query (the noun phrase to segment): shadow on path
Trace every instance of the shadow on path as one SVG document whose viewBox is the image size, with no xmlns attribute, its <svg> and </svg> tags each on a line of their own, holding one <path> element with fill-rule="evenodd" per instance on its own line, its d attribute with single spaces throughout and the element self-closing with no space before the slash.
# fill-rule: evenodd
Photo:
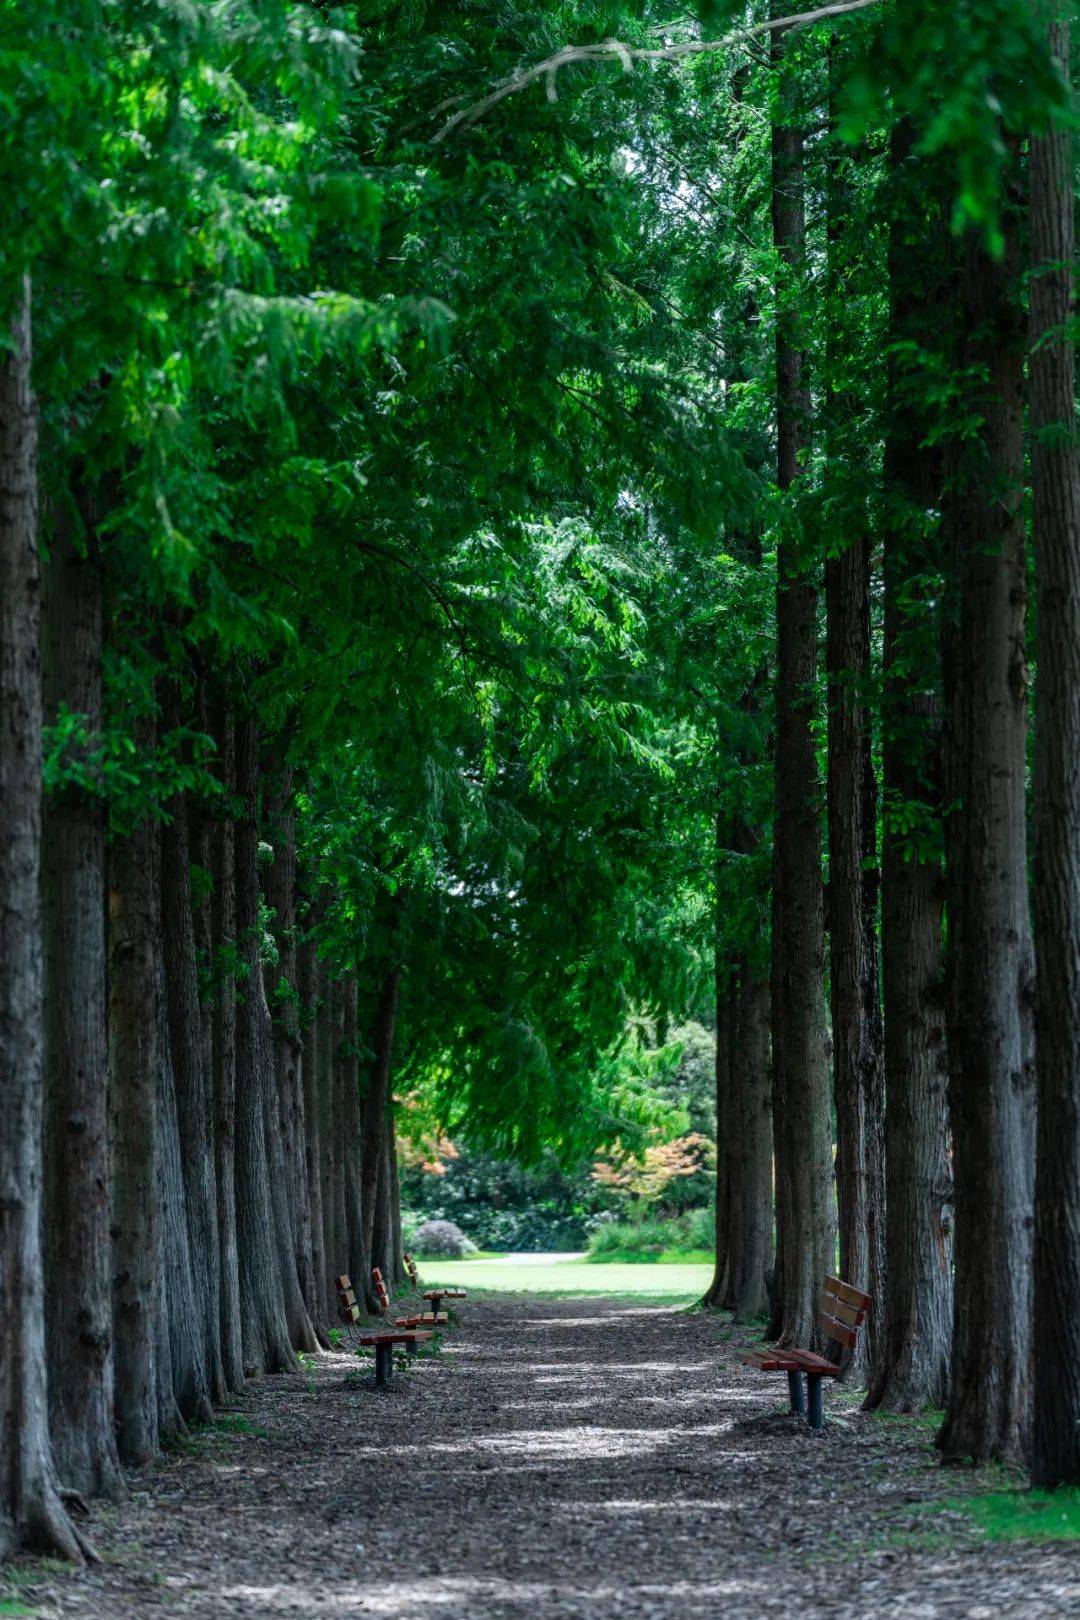
<svg viewBox="0 0 1080 1620">
<path fill-rule="evenodd" d="M 942 1472 L 919 1425 L 864 1417 L 841 1391 L 830 1392 L 821 1436 L 783 1414 L 784 1384 L 743 1370 L 727 1319 L 607 1298 L 562 1300 L 501 1295 L 469 1300 L 440 1357 L 421 1360 L 387 1394 L 375 1393 L 352 1355 L 321 1356 L 306 1377 L 270 1378 L 251 1388 L 236 1416 L 135 1480 L 130 1501 L 96 1511 L 94 1534 L 107 1562 L 98 1570 L 72 1573 L 38 1565 L 22 1597 L 44 1619 L 80 1615 L 99 1620 L 272 1620 L 277 1617 L 473 1620 L 660 1617 L 740 1619 L 788 1612 L 831 1620 L 895 1615 L 920 1620 L 991 1620 L 999 1614 L 1036 1619 L 1080 1614 L 1080 1554 L 1071 1546 L 987 1545 L 947 1503 L 970 1488 L 970 1478 Z"/>
</svg>

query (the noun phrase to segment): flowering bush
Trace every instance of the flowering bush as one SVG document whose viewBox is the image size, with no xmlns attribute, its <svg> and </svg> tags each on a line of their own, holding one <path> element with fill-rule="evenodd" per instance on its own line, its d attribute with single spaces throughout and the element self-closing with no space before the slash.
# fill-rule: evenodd
<svg viewBox="0 0 1080 1620">
<path fill-rule="evenodd" d="M 675 1182 L 697 1176 L 715 1166 L 715 1145 L 701 1133 L 694 1132 L 671 1141 L 650 1145 L 639 1157 L 617 1148 L 608 1160 L 597 1161 L 593 1170 L 593 1178 L 596 1183 L 629 1199 L 660 1201 Z"/>
<path fill-rule="evenodd" d="M 418 1228 L 412 1238 L 412 1243 L 417 1253 L 423 1256 L 435 1256 L 447 1258 L 461 1258 L 476 1250 L 476 1245 L 470 1241 L 458 1225 L 450 1220 L 428 1220 Z"/>
</svg>

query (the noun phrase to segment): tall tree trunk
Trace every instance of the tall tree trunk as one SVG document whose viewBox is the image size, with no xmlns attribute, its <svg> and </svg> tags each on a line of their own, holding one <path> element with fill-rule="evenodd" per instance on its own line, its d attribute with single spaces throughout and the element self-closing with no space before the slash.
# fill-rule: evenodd
<svg viewBox="0 0 1080 1620">
<path fill-rule="evenodd" d="M 729 1292 L 736 1319 L 745 1322 L 765 1315 L 767 1303 L 765 1275 L 772 1262 L 773 1247 L 772 1192 L 772 1109 L 769 1030 L 770 1002 L 768 981 L 744 962 L 740 976 L 737 1018 L 739 1041 L 733 1056 L 733 1095 L 739 1116 L 736 1134 L 739 1146 L 737 1173 L 734 1178 L 739 1202 L 737 1248 L 733 1253 Z"/>
<path fill-rule="evenodd" d="M 298 1014 L 297 1032 L 300 1045 L 300 1054 L 295 1073 L 294 1173 L 296 1268 L 303 1299 L 318 1342 L 326 1349 L 329 1345 L 327 1324 L 316 1280 L 310 1173 L 310 1143 L 307 1119 L 307 1087 L 309 1061 L 314 1067 L 312 1027 L 314 1015 L 314 944 L 304 940 L 297 952 Z"/>
<path fill-rule="evenodd" d="M 393 1272 L 393 1244 L 392 1195 L 390 1163 L 390 1121 L 388 1117 L 384 1125 L 380 1158 L 377 1174 L 372 1242 L 372 1262 L 379 1266 L 385 1279 L 391 1279 Z"/>
<path fill-rule="evenodd" d="M 295 1258 L 297 1246 L 296 1178 L 293 1151 L 294 1117 L 300 1055 L 296 1000 L 295 892 L 295 853 L 291 809 L 291 771 L 285 766 L 277 771 L 267 796 L 267 826 L 274 839 L 273 859 L 266 869 L 266 901 L 274 913 L 273 925 L 280 953 L 276 970 L 260 976 L 259 995 L 266 1012 L 267 1038 L 272 1056 L 272 1069 L 268 1078 L 266 1117 L 268 1166 L 284 1298 L 292 1345 L 298 1350 L 313 1351 L 319 1345 L 305 1302 Z M 269 1000 L 273 1000 L 277 1019 L 270 1017 Z"/>
<path fill-rule="evenodd" d="M 345 984 L 340 978 L 333 983 L 331 1003 L 332 1085 L 333 1126 L 335 1147 L 333 1171 L 334 1181 L 334 1235 L 335 1241 L 334 1266 L 336 1275 L 346 1268 L 349 1245 L 348 1235 L 345 1156 L 346 1142 L 346 1100 L 345 1093 L 348 1064 L 345 1048 Z"/>
<path fill-rule="evenodd" d="M 827 298 L 831 307 L 826 340 L 827 478 L 837 500 L 840 532 L 830 538 L 830 553 L 825 562 L 827 721 L 827 804 L 829 852 L 828 926 L 837 1143 L 835 1168 L 839 1225 L 839 1261 L 843 1278 L 870 1293 L 876 1303 L 866 1330 L 843 1362 L 854 1383 L 865 1384 L 877 1355 L 883 1304 L 885 1199 L 883 1037 L 877 962 L 877 788 L 872 757 L 869 691 L 871 672 L 870 604 L 871 551 L 864 498 L 852 498 L 849 468 L 856 462 L 859 401 L 840 379 L 854 338 L 847 307 L 854 304 L 852 233 L 853 190 L 848 173 L 853 158 L 837 137 L 836 88 L 840 77 L 839 46 L 835 37 L 830 48 L 830 118 L 832 137 L 827 166 Z"/>
<path fill-rule="evenodd" d="M 29 279 L 20 287 L 7 333 L 11 345 L 0 354 L 0 804 L 0 1046 L 0 1406 L 4 1438 L 0 1448 L 0 1554 L 20 1542 L 78 1560 L 86 1548 L 59 1498 L 53 1468 L 48 1421 L 42 1243 L 43 973 L 39 890 L 41 829 L 42 701 L 38 637 L 40 614 L 37 538 L 37 443 L 35 406 L 31 386 L 31 327 Z"/>
<path fill-rule="evenodd" d="M 886 1111 L 886 1297 L 880 1353 L 867 1405 L 914 1412 L 946 1403 L 952 1327 L 952 1186 L 948 1139 L 947 1062 L 942 984 L 941 741 L 940 657 L 932 587 L 918 584 L 937 568 L 938 537 L 929 518 L 941 505 L 941 455 L 927 445 L 930 426 L 922 411 L 923 383 L 920 368 L 902 357 L 929 349 L 940 339 L 946 295 L 940 266 L 949 259 L 936 230 L 926 242 L 926 198 L 929 182 L 925 164 L 912 159 L 913 131 L 901 123 L 892 138 L 893 215 L 889 246 L 891 357 L 884 474 L 890 519 L 884 531 L 884 665 L 882 739 L 885 813 L 882 846 L 882 961 Z"/>
<path fill-rule="evenodd" d="M 1037 1031 L 1038 1117 L 1034 1289 L 1034 1380 L 1033 1479 L 1039 1485 L 1080 1484 L 1080 775 L 1080 475 L 1075 426 L 1075 361 L 1070 328 L 1075 310 L 1074 152 L 1071 131 L 1064 125 L 1032 139 L 1030 160 L 1032 257 L 1030 399 L 1038 623 L 1035 759 L 1035 941 L 1037 964 Z M 1065 76 L 1069 73 L 1069 22 L 1050 26 L 1050 53 Z"/>
<path fill-rule="evenodd" d="M 220 1278 L 220 1340 L 223 1372 L 228 1388 L 239 1391 L 244 1384 L 236 1194 L 237 983 L 234 964 L 238 949 L 236 908 L 235 826 L 230 803 L 236 789 L 235 726 L 227 701 L 219 694 L 213 705 L 217 768 L 225 799 L 214 819 L 211 834 L 212 912 L 212 1104 Z"/>
<path fill-rule="evenodd" d="M 337 1262 L 338 1243 L 335 1222 L 337 1207 L 335 1188 L 336 1158 L 339 1145 L 335 1136 L 333 1099 L 334 1095 L 333 981 L 329 964 L 320 961 L 317 1042 L 318 1135 L 320 1156 L 320 1189 L 322 1220 L 323 1288 L 328 1310 L 336 1299 L 335 1279 L 341 1270 Z"/>
<path fill-rule="evenodd" d="M 157 913 L 154 919 L 156 992 L 152 1013 L 158 1025 L 157 1106 L 157 1175 L 159 1239 L 156 1304 L 156 1350 L 158 1374 L 158 1422 L 163 1437 L 182 1432 L 187 1422 L 206 1423 L 212 1415 L 203 1326 L 198 1300 L 184 1177 L 172 1050 L 169 1032 L 159 888 Z"/>
<path fill-rule="evenodd" d="M 386 1185 L 386 1149 L 392 1055 L 401 972 L 400 966 L 392 966 L 384 975 L 377 1007 L 373 1035 L 373 1060 L 363 1108 L 363 1149 L 361 1195 L 364 1221 L 364 1250 L 377 1263 L 381 1248 L 376 1248 L 376 1231 L 380 1202 L 384 1211 L 388 1192 Z M 385 1240 L 385 1217 L 381 1225 L 380 1237 Z"/>
<path fill-rule="evenodd" d="M 835 1244 L 829 1056 L 823 989 L 824 949 L 819 788 L 813 730 L 813 695 L 817 673 L 817 588 L 791 533 L 778 543 L 776 604 L 777 646 L 775 790 L 772 920 L 772 1025 L 773 1103 L 777 1190 L 777 1301 L 769 1331 L 784 1344 L 813 1347 L 818 1340 L 817 1309 L 824 1277 L 834 1266 Z M 772 220 L 776 262 L 777 484 L 789 500 L 808 444 L 809 393 L 803 374 L 796 305 L 804 286 L 805 242 L 803 132 L 786 120 L 781 104 L 772 127 Z M 783 67 L 784 35 L 772 37 L 771 54 L 775 69 Z"/>
<path fill-rule="evenodd" d="M 213 1052 L 214 1004 L 212 985 L 214 973 L 214 938 L 212 890 L 215 859 L 213 818 L 207 800 L 201 799 L 189 806 L 189 843 L 192 862 L 201 875 L 201 881 L 193 886 L 193 914 L 195 951 L 199 977 L 201 1066 L 204 1078 L 210 1145 L 211 1174 L 216 1197 L 216 1172 L 213 1147 L 214 1063 Z M 208 684 L 204 658 L 196 654 L 198 671 L 196 693 L 196 725 L 205 737 L 212 739 L 213 727 Z M 218 1247 L 219 1280 L 217 1287 L 220 1320 L 220 1241 Z"/>
<path fill-rule="evenodd" d="M 164 975 L 171 1062 L 173 1071 L 197 1321 L 211 1400 L 221 1402 L 227 1390 L 221 1353 L 220 1312 L 220 1265 L 216 1179 L 212 1131 L 212 1077 L 204 1065 L 203 1010 L 200 1001 L 192 884 L 189 818 L 186 798 L 181 793 L 169 801 L 161 834 L 161 892 Z M 168 683 L 163 720 L 168 730 L 182 723 L 175 682 Z"/>
<path fill-rule="evenodd" d="M 159 1444 L 156 1338 L 156 1309 L 158 1269 L 157 1122 L 158 1024 L 151 1012 L 157 984 L 156 923 L 158 902 L 157 833 L 148 814 L 124 837 L 115 837 L 109 852 L 109 1106 L 112 1148 L 112 1245 L 115 1414 L 119 1455 L 128 1466 L 146 1465 L 156 1453 Z M 139 739 L 144 746 L 152 746 L 152 730 L 144 726 Z"/>
<path fill-rule="evenodd" d="M 950 1396 L 939 1444 L 947 1454 L 980 1460 L 1021 1458 L 1029 1432 L 1031 1287 L 1034 1157 L 1034 1093 L 1031 1004 L 1033 971 L 1027 897 L 1025 802 L 1026 687 L 1022 413 L 1024 349 L 1015 197 L 1004 200 L 1005 249 L 999 262 L 987 254 L 975 229 L 964 239 L 961 278 L 962 374 L 966 380 L 966 407 L 981 426 L 958 447 L 956 474 L 946 513 L 952 596 L 945 636 L 946 748 L 946 841 L 948 918 L 947 991 L 951 1115 L 955 1154 L 956 1221 L 954 1339 Z"/>
<path fill-rule="evenodd" d="M 321 1328 L 329 1319 L 325 1294 L 325 1269 L 321 1185 L 321 1155 L 318 1076 L 318 990 L 319 972 L 314 942 L 308 939 L 301 948 L 299 972 L 304 1023 L 304 1030 L 301 1072 L 304 1112 L 303 1144 L 307 1209 L 305 1235 L 302 1239 L 305 1267 L 303 1285 L 309 1313 Z M 351 1266 L 350 1274 L 358 1285 L 364 1271 Z"/>
<path fill-rule="evenodd" d="M 727 1064 L 727 1091 L 725 1111 L 725 1137 L 727 1169 L 726 1182 L 727 1213 L 726 1217 L 727 1253 L 721 1300 L 725 1309 L 734 1310 L 736 1279 L 741 1267 L 744 1242 L 742 1182 L 745 1148 L 743 1137 L 744 1114 L 740 1083 L 743 1078 L 741 1062 L 744 1033 L 741 1023 L 743 985 L 746 968 L 745 956 L 732 965 L 727 993 L 728 1006 L 725 1018 L 728 1051 Z"/>
<path fill-rule="evenodd" d="M 254 713 L 247 713 L 236 725 L 236 791 L 242 808 L 235 830 L 237 952 L 245 970 L 237 1012 L 236 1041 L 236 1208 L 241 1330 L 245 1371 L 294 1371 L 297 1364 L 292 1348 L 280 1260 L 293 1272 L 291 1247 L 281 1255 L 272 1199 L 267 1151 L 268 1112 L 273 1076 L 273 1055 L 261 968 L 257 821 L 258 767 L 257 729 Z"/>
<path fill-rule="evenodd" d="M 369 1274 L 370 1263 L 364 1248 L 363 1205 L 361 1191 L 362 1165 L 362 1144 L 358 1065 L 358 1033 L 357 982 L 354 975 L 350 975 L 345 984 L 344 1033 L 346 1060 L 343 1103 L 343 1135 L 342 1148 L 346 1205 L 345 1218 L 345 1236 L 347 1244 L 347 1267 L 350 1277 L 359 1281 Z"/>
<path fill-rule="evenodd" d="M 392 1104 L 388 1125 L 389 1218 L 390 1230 L 390 1274 L 396 1287 L 402 1287 L 407 1280 L 404 1266 L 401 1212 L 401 1197 L 396 1136 L 395 1114 Z"/>
<path fill-rule="evenodd" d="M 302 1140 L 298 1132 L 298 1117 L 302 1109 L 302 1042 L 300 1032 L 296 908 L 296 864 L 291 767 L 270 760 L 266 812 L 267 834 L 274 856 L 264 875 L 264 891 L 267 904 L 273 914 L 273 930 L 278 951 L 277 966 L 267 972 L 266 993 L 271 1010 L 282 1141 L 291 1221 L 298 1241 L 301 1224 L 300 1205 Z M 294 1241 L 298 1278 L 301 1282 L 298 1247 Z"/>
<path fill-rule="evenodd" d="M 883 1303 L 885 1207 L 883 1037 L 878 985 L 876 928 L 876 784 L 873 770 L 867 697 L 870 675 L 870 546 L 861 534 L 825 565 L 827 634 L 829 887 L 828 916 L 837 1143 L 836 1165 L 840 1266 L 844 1279 L 873 1295 L 873 1332 L 862 1335 L 846 1367 L 856 1382 L 867 1381 Z"/>
<path fill-rule="evenodd" d="M 66 1484 L 86 1494 L 113 1494 L 121 1488 L 113 1410 L 112 1303 L 111 1297 L 105 896 L 106 816 L 104 799 L 93 789 L 63 782 L 45 801 L 41 879 L 44 940 L 45 1026 L 45 1158 L 46 1328 L 53 1449 L 58 1469 Z M 102 578 L 95 536 L 89 523 L 81 546 L 77 538 L 78 514 L 58 512 L 44 580 L 42 663 L 45 723 L 54 726 L 64 709 L 79 717 L 87 735 L 77 760 L 84 768 L 102 730 Z"/>
<path fill-rule="evenodd" d="M 306 1307 L 295 1263 L 296 1236 L 290 1197 L 290 1180 L 286 1164 L 272 1057 L 273 1042 L 270 1016 L 260 978 L 258 986 L 264 1030 L 263 1041 L 270 1063 L 266 1079 L 267 1090 L 265 1119 L 267 1160 L 277 1259 L 284 1307 L 291 1343 L 296 1350 L 311 1352 L 318 1348 L 318 1340 Z"/>
<path fill-rule="evenodd" d="M 731 1093 L 731 1018 L 732 998 L 729 985 L 730 968 L 721 946 L 720 917 L 716 921 L 716 938 L 714 972 L 716 1014 L 714 1060 L 716 1122 L 715 1225 L 714 1276 L 702 1301 L 704 1306 L 719 1308 L 724 1305 L 729 1273 L 729 1230 L 731 1171 L 731 1129 L 729 1101 Z M 722 904 L 718 884 L 717 907 Z M 720 837 L 718 818 L 718 842 Z"/>
</svg>

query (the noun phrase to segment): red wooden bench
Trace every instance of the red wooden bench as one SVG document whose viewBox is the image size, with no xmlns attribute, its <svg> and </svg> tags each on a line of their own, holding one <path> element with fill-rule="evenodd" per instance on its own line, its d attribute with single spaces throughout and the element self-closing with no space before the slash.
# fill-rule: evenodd
<svg viewBox="0 0 1080 1620">
<path fill-rule="evenodd" d="M 788 1378 L 791 1410 L 796 1415 L 807 1414 L 809 1425 L 815 1429 L 823 1428 L 823 1378 L 837 1378 L 842 1370 L 839 1364 L 813 1352 L 799 1349 L 773 1350 L 762 1348 L 745 1353 L 743 1359 L 758 1370 L 786 1372 Z M 843 1349 L 853 1349 L 871 1303 L 871 1296 L 835 1277 L 826 1277 L 818 1323 L 825 1336 Z"/>
<path fill-rule="evenodd" d="M 395 1328 L 436 1327 L 445 1325 L 447 1321 L 447 1313 L 437 1310 L 425 1311 L 418 1314 L 390 1317 L 390 1298 L 380 1268 L 374 1267 L 372 1271 L 373 1288 L 382 1313 Z"/>
<path fill-rule="evenodd" d="M 442 1302 L 448 1299 L 467 1299 L 467 1291 L 463 1289 L 443 1287 L 424 1291 L 420 1297 L 430 1302 L 437 1313 L 441 1310 Z M 420 1279 L 415 1260 L 410 1253 L 405 1252 L 403 1256 L 405 1268 L 415 1292 L 420 1294 Z"/>
<path fill-rule="evenodd" d="M 342 1316 L 346 1323 L 351 1342 L 357 1345 L 375 1348 L 375 1375 L 376 1387 L 387 1388 L 391 1382 L 393 1349 L 396 1344 L 402 1344 L 409 1350 L 414 1350 L 418 1344 L 430 1341 L 432 1332 L 415 1327 L 394 1327 L 387 1330 L 363 1331 L 357 1329 L 361 1314 L 348 1274 L 341 1274 L 336 1281 Z"/>
</svg>

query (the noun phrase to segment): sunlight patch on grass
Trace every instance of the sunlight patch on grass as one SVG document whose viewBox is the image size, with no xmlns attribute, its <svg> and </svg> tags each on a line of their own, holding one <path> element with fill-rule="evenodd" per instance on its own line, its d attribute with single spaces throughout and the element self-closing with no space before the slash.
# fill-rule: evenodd
<svg viewBox="0 0 1080 1620">
<path fill-rule="evenodd" d="M 494 1258 L 473 1258 L 461 1261 L 428 1260 L 420 1262 L 422 1287 L 429 1288 L 441 1285 L 472 1290 L 557 1295 L 586 1295 L 607 1294 L 644 1297 L 689 1303 L 702 1296 L 712 1277 L 711 1263 L 686 1263 L 651 1265 L 588 1262 L 577 1256 L 544 1258 L 530 1255 L 525 1262 L 511 1255 Z"/>
<path fill-rule="evenodd" d="M 1080 1489 L 1063 1487 L 1055 1492 L 1006 1490 L 973 1496 L 949 1505 L 965 1512 L 989 1540 L 1003 1542 L 1023 1540 L 1080 1539 Z"/>
<path fill-rule="evenodd" d="M 592 1267 L 609 1263 L 647 1265 L 702 1265 L 707 1267 L 711 1277 L 713 1265 L 713 1256 L 706 1250 L 683 1251 L 674 1249 L 666 1249 L 658 1253 L 626 1250 L 605 1251 L 601 1256 L 588 1255 L 585 1262 Z"/>
</svg>

